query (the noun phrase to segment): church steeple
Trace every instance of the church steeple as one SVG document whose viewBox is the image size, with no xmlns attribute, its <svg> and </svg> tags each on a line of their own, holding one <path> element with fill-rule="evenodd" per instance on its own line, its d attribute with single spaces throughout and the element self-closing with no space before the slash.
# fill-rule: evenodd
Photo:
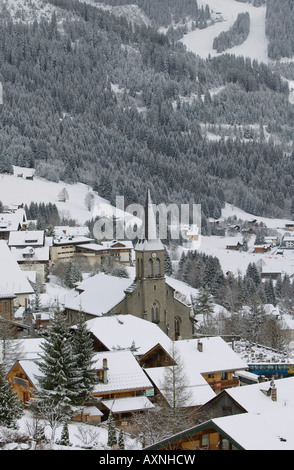
<svg viewBox="0 0 294 470">
<path fill-rule="evenodd" d="M 156 217 L 154 206 L 152 202 L 149 187 L 147 190 L 145 205 L 144 222 L 141 234 L 141 238 L 138 242 L 135 248 L 136 258 L 136 279 L 156 278 L 160 278 L 164 277 L 164 247 L 157 234 Z"/>
</svg>

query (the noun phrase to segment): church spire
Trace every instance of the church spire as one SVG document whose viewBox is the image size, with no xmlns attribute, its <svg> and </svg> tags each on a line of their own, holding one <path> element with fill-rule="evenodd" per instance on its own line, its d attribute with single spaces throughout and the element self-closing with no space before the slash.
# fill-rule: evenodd
<svg viewBox="0 0 294 470">
<path fill-rule="evenodd" d="M 157 234 L 156 214 L 154 205 L 152 202 L 149 186 L 147 190 L 144 211 L 144 217 L 143 226 L 141 230 L 141 236 L 139 241 L 135 249 L 151 251 L 152 250 L 163 250 L 164 248 Z"/>
<path fill-rule="evenodd" d="M 150 191 L 149 187 L 148 187 L 146 196 L 145 207 L 145 219 L 144 224 L 143 239 L 148 241 L 157 239 L 156 218 L 153 205 L 151 198 Z"/>
</svg>

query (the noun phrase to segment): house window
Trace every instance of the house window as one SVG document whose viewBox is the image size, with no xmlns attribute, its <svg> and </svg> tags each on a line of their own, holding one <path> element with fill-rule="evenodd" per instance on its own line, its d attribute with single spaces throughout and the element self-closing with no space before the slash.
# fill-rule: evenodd
<svg viewBox="0 0 294 470">
<path fill-rule="evenodd" d="M 222 372 L 221 375 L 221 380 L 227 380 L 228 378 L 228 372 Z"/>
</svg>

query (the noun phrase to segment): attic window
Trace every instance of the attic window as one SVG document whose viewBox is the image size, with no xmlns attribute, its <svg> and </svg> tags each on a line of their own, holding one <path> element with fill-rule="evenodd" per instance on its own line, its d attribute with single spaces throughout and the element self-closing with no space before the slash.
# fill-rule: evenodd
<svg viewBox="0 0 294 470">
<path fill-rule="evenodd" d="M 37 243 L 38 240 L 36 239 L 25 239 L 25 242 L 28 243 Z"/>
</svg>

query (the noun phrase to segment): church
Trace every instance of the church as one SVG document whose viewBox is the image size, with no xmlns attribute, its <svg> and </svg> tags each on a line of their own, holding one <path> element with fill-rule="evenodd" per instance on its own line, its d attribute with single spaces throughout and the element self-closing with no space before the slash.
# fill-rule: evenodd
<svg viewBox="0 0 294 470">
<path fill-rule="evenodd" d="M 190 299 L 181 294 L 165 276 L 164 263 L 165 249 L 157 234 L 155 216 L 149 190 L 146 199 L 144 228 L 142 232 L 142 237 L 135 246 L 135 279 L 116 279 L 111 276 L 107 276 L 101 273 L 78 286 L 80 294 L 66 303 L 65 308 L 69 321 L 74 323 L 78 311 L 83 311 L 88 320 L 98 316 L 107 315 L 130 314 L 157 324 L 172 340 L 192 338 L 193 330 L 193 320 L 191 314 L 191 304 Z M 90 302 L 91 298 L 95 302 Z"/>
</svg>

